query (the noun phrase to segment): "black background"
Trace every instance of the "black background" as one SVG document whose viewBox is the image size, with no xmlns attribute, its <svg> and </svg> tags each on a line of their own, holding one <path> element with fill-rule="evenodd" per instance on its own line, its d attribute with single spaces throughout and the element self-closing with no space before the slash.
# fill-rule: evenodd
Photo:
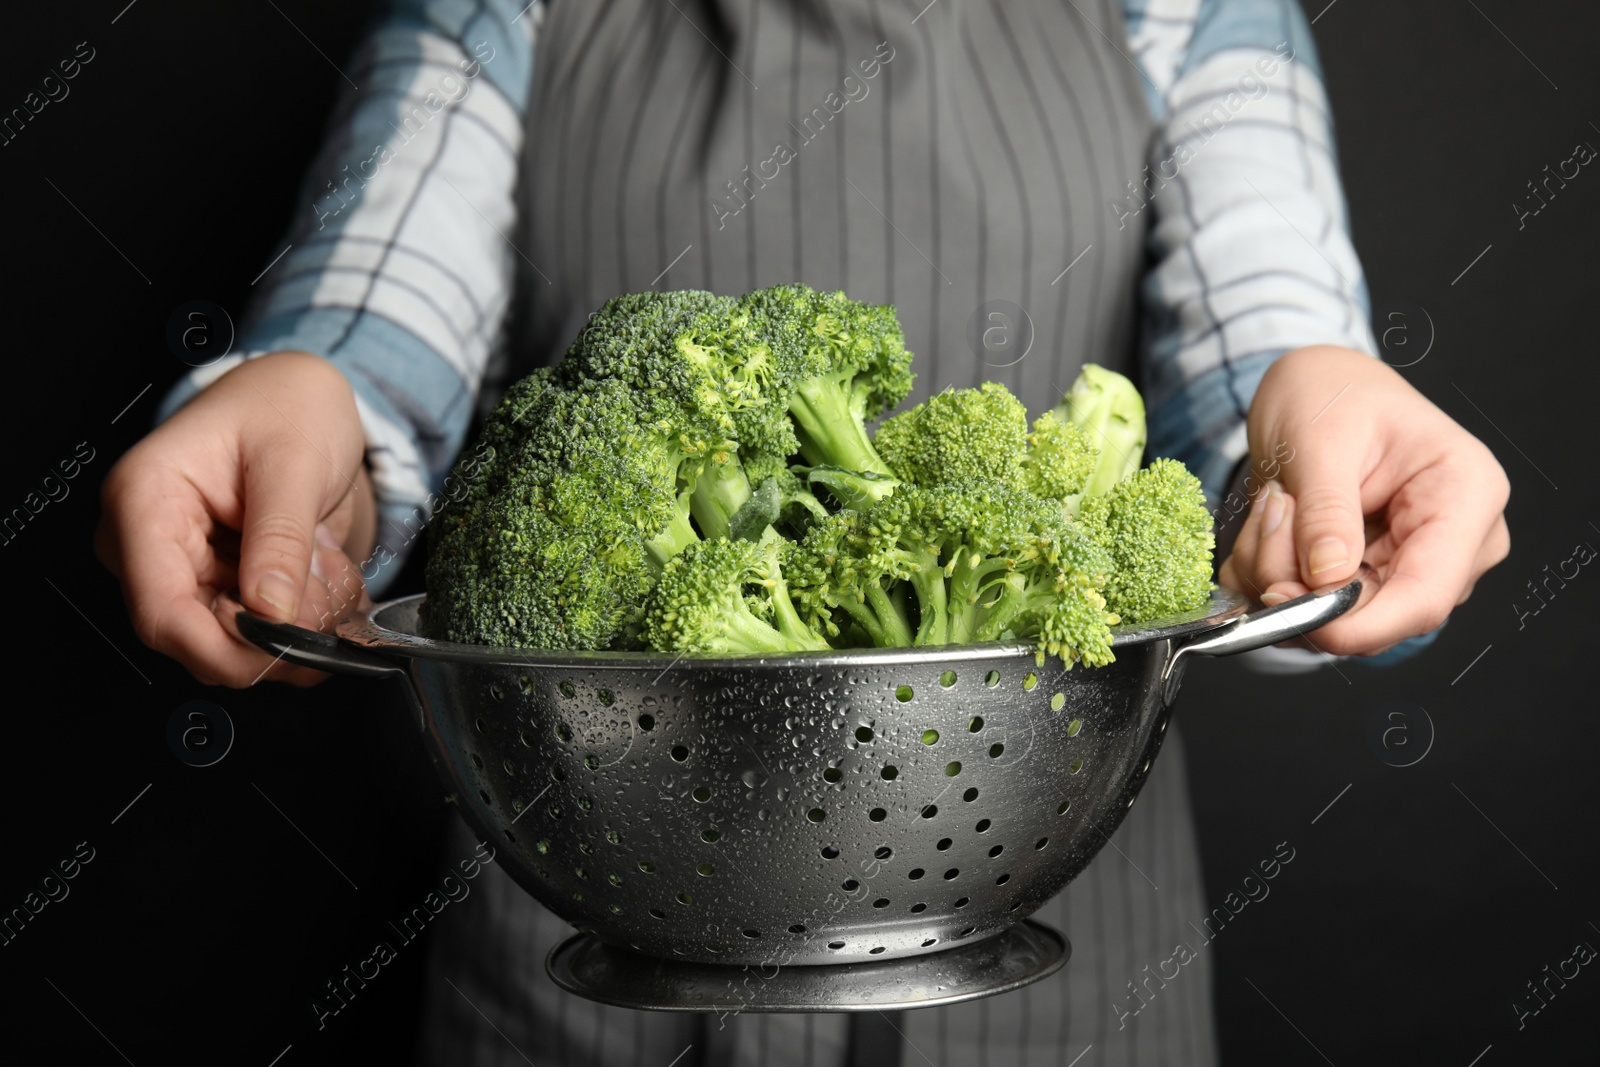
<svg viewBox="0 0 1600 1067">
<path fill-rule="evenodd" d="M 388 693 L 340 680 L 312 692 L 206 690 L 134 639 L 115 584 L 90 554 L 98 481 L 148 424 L 160 394 L 184 369 L 163 342 L 169 315 L 191 298 L 242 311 L 254 276 L 279 252 L 302 174 L 342 80 L 317 49 L 342 62 L 360 36 L 366 5 L 153 3 L 109 3 L 15 6 L 0 49 L 0 108 L 7 111 L 85 39 L 96 57 L 0 156 L 6 248 L 2 510 L 9 511 L 84 440 L 96 454 L 70 489 L 0 550 L 9 599 L 1 910 L 8 911 L 83 840 L 96 857 L 0 956 L 0 1037 L 12 1062 L 119 1063 L 188 1062 L 295 1063 L 407 1057 L 426 945 L 413 945 L 319 1032 L 306 1004 L 321 982 L 367 954 L 387 915 L 408 911 L 433 884 L 437 836 L 448 814 Z M 1593 467 L 1597 363 L 1592 331 L 1600 177 L 1586 169 L 1520 229 L 1512 204 L 1582 141 L 1600 144 L 1600 98 L 1593 73 L 1600 9 L 1566 3 L 1313 1 L 1359 253 L 1390 345 L 1408 380 L 1493 448 L 1512 479 L 1512 550 L 1421 659 L 1384 672 L 1353 664 L 1298 677 L 1262 677 L 1226 661 L 1191 668 L 1182 699 L 1210 898 L 1216 904 L 1283 840 L 1297 851 L 1265 900 L 1249 905 L 1214 943 L 1221 1034 L 1227 1062 L 1462 1064 L 1589 1062 L 1600 979 L 1586 969 L 1520 1029 L 1511 1003 L 1584 940 L 1600 946 L 1594 701 L 1587 696 L 1600 580 L 1585 571 L 1518 625 L 1527 583 L 1600 536 Z M 172 711 L 195 697 L 222 704 L 238 731 L 226 760 L 203 770 L 179 763 L 165 740 Z M 1370 736 L 1406 707 L 1412 748 L 1381 748 Z"/>
</svg>

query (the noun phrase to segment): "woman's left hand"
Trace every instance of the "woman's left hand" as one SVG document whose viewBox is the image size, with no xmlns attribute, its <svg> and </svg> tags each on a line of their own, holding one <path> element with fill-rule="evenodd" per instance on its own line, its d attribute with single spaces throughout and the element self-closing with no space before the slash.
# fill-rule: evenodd
<svg viewBox="0 0 1600 1067">
<path fill-rule="evenodd" d="M 1454 607 L 1467 599 L 1480 575 L 1506 557 L 1511 543 L 1504 513 L 1510 482 L 1491 451 L 1380 360 L 1348 348 L 1317 346 L 1292 351 L 1275 362 L 1263 378 L 1247 417 L 1253 472 L 1276 472 L 1276 479 L 1256 494 L 1251 512 L 1218 576 L 1221 584 L 1270 604 L 1346 582 L 1360 571 L 1365 586 L 1357 608 L 1314 633 L 1313 647 L 1332 654 L 1374 654 L 1441 625 Z"/>
</svg>

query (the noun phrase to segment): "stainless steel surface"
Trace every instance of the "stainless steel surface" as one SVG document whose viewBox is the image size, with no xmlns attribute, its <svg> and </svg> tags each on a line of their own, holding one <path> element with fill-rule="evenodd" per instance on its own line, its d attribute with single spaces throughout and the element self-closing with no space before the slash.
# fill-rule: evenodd
<svg viewBox="0 0 1600 1067">
<path fill-rule="evenodd" d="M 1203 611 L 1117 633 L 1113 665 L 1066 671 L 1057 659 L 1038 667 L 1031 649 L 1014 643 L 701 660 L 646 654 L 532 652 L 434 642 L 416 635 L 417 597 L 391 602 L 341 624 L 338 640 L 240 615 L 245 636 L 299 664 L 371 675 L 384 663 L 403 671 L 442 778 L 471 826 L 500 849 L 500 864 L 532 895 L 581 930 L 644 954 L 703 963 L 759 965 L 777 958 L 800 965 L 872 962 L 927 954 L 993 937 L 1025 918 L 1087 866 L 1133 804 L 1160 746 L 1171 702 L 1189 654 L 1225 654 L 1269 644 L 1333 618 L 1354 603 L 1357 584 L 1342 593 L 1303 598 L 1246 616 L 1243 597 L 1219 589 Z"/>
<path fill-rule="evenodd" d="M 1009 991 L 1050 976 L 1066 962 L 1071 950 L 1060 933 L 1042 924 L 1025 920 L 990 938 L 929 955 L 829 966 L 785 967 L 780 956 L 757 965 L 704 964 L 647 956 L 609 945 L 589 934 L 578 934 L 552 949 L 546 968 L 559 986 L 589 999 L 632 1009 L 709 1012 L 840 1012 L 913 1009 L 955 1003 Z"/>
</svg>

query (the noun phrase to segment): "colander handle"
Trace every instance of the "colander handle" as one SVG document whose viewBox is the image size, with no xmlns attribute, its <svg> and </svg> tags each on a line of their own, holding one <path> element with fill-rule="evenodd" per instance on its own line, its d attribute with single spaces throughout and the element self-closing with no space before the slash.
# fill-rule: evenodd
<svg viewBox="0 0 1600 1067">
<path fill-rule="evenodd" d="M 381 677 L 406 673 L 398 663 L 381 655 L 354 647 L 334 636 L 291 624 L 271 622 L 242 610 L 236 616 L 236 624 L 244 637 L 264 650 L 298 665 L 333 673 L 367 677 Z"/>
<path fill-rule="evenodd" d="M 1355 606 L 1363 588 L 1359 577 L 1338 588 L 1322 594 L 1308 594 L 1242 617 L 1230 625 L 1184 645 L 1174 657 L 1174 664 L 1180 656 L 1190 654 L 1216 656 L 1230 655 L 1255 650 L 1303 635 L 1326 624 Z"/>
</svg>

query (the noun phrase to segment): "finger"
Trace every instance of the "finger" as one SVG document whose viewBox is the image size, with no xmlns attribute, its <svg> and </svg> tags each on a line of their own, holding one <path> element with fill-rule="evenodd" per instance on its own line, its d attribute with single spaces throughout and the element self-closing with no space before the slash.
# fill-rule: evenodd
<svg viewBox="0 0 1600 1067">
<path fill-rule="evenodd" d="M 1463 538 L 1463 516 L 1446 514 L 1422 524 L 1401 542 L 1377 592 L 1367 601 L 1318 632 L 1317 639 L 1327 651 L 1337 654 L 1362 654 L 1433 630 L 1440 627 L 1474 577 L 1473 568 L 1486 534 L 1475 531 Z"/>
<path fill-rule="evenodd" d="M 1259 591 L 1252 587 L 1251 581 L 1255 572 L 1255 559 L 1258 547 L 1261 512 L 1265 502 L 1266 493 L 1260 492 L 1252 499 L 1250 510 L 1240 527 L 1229 556 L 1218 570 L 1218 584 L 1250 596 L 1259 596 Z"/>
<path fill-rule="evenodd" d="M 1259 588 L 1258 595 L 1264 605 L 1271 606 L 1304 594 L 1309 590 L 1300 582 L 1300 570 L 1295 533 L 1296 500 L 1276 483 L 1271 483 L 1263 510 L 1261 537 L 1257 552 L 1255 581 Z"/>
<path fill-rule="evenodd" d="M 330 471 L 329 462 L 305 441 L 292 434 L 274 434 L 248 446 L 240 458 L 243 464 L 244 500 L 239 586 L 244 607 L 277 623 L 297 620 L 311 563 L 314 529 L 322 512 Z"/>
<path fill-rule="evenodd" d="M 1341 446 L 1337 442 L 1326 438 L 1317 446 L 1299 448 L 1296 462 L 1283 468 L 1283 486 L 1296 499 L 1294 535 L 1301 584 L 1313 588 L 1344 582 L 1355 574 L 1365 549 L 1365 520 L 1361 503 L 1361 452 Z"/>
<path fill-rule="evenodd" d="M 249 651 L 245 661 L 237 665 L 230 664 L 212 684 L 222 684 L 237 688 L 249 688 L 266 681 L 278 681 L 308 688 L 329 678 L 327 673 L 293 664 L 284 654 L 272 655 L 242 636 L 236 622 L 240 613 L 247 610 L 235 597 L 232 591 L 217 595 L 211 609 L 214 623 L 220 627 L 234 647 Z"/>
</svg>

